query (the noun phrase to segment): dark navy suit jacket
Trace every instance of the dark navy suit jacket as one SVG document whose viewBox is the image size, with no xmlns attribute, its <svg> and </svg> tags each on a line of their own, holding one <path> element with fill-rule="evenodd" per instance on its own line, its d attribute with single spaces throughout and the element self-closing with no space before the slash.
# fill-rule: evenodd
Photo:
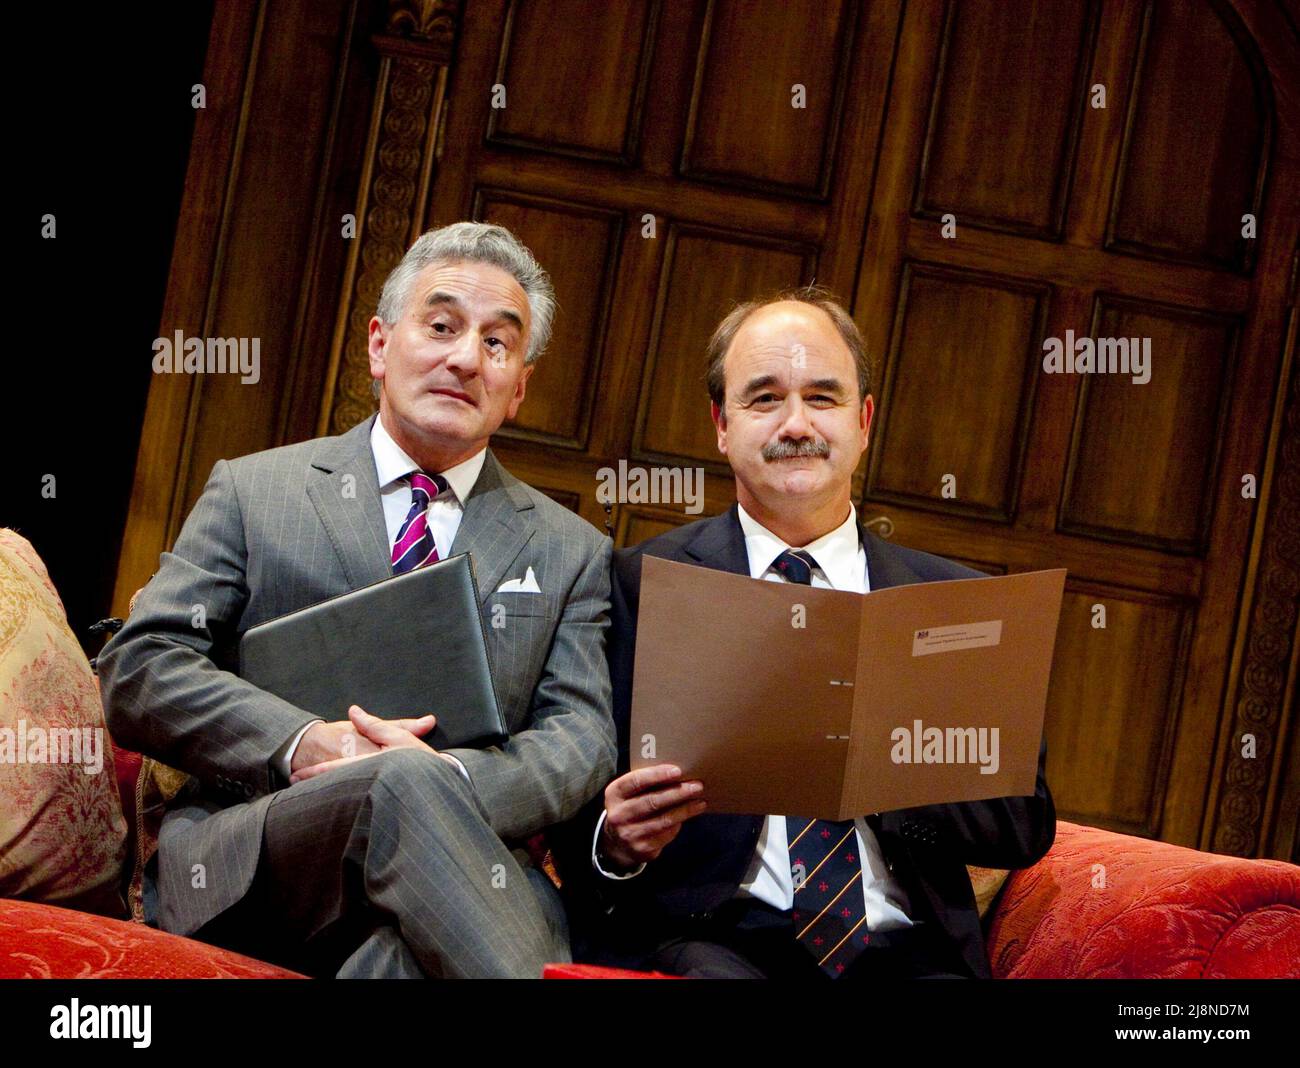
<svg viewBox="0 0 1300 1068">
<path fill-rule="evenodd" d="M 608 880 L 591 869 L 591 845 L 597 820 L 604 807 L 601 793 L 573 821 L 547 832 L 564 885 L 576 960 L 635 966 L 653 951 L 656 941 L 676 934 L 688 918 L 705 918 L 735 895 L 752 862 L 765 816 L 704 814 L 687 821 L 676 838 L 635 879 Z M 1040 750 L 1035 794 L 964 803 L 922 806 L 867 816 L 892 873 L 909 897 L 909 917 L 930 924 L 951 949 L 950 970 L 977 977 L 990 977 L 990 966 L 966 864 L 1007 869 L 1031 866 L 1047 853 L 1055 836 L 1055 808 L 1045 779 L 1045 743 Z M 695 522 L 614 554 L 607 653 L 613 689 L 613 711 L 619 746 L 618 775 L 629 769 L 628 740 L 642 557 L 648 555 L 749 576 L 750 568 L 736 505 L 721 515 Z M 936 556 L 896 545 L 861 530 L 871 590 L 927 581 L 980 577 L 980 573 Z"/>
</svg>

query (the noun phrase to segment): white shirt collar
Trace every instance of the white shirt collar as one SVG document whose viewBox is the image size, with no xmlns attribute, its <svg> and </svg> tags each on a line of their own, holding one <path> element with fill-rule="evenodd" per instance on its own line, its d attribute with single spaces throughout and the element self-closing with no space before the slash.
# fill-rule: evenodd
<svg viewBox="0 0 1300 1068">
<path fill-rule="evenodd" d="M 801 548 L 812 555 L 834 590 L 864 591 L 870 587 L 866 578 L 865 559 L 860 542 L 855 506 L 850 501 L 850 511 L 844 522 L 834 529 Z M 792 548 L 752 517 L 738 504 L 738 516 L 745 538 L 751 577 L 761 579 L 781 552 Z"/>
<path fill-rule="evenodd" d="M 385 429 L 380 417 L 376 415 L 372 428 L 370 440 L 374 456 L 379 487 L 381 492 L 391 483 L 421 469 L 419 465 L 406 454 Z M 463 506 L 479 477 L 486 459 L 487 450 L 485 445 L 478 453 L 466 460 L 441 472 L 429 472 L 440 474 L 447 480 L 457 500 Z"/>
</svg>

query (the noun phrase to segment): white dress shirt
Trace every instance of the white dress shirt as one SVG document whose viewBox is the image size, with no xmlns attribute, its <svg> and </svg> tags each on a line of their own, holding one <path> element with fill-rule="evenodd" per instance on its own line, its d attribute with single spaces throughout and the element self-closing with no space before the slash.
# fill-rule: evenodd
<svg viewBox="0 0 1300 1068">
<path fill-rule="evenodd" d="M 411 507 L 413 496 L 407 475 L 422 469 L 393 439 L 384 427 L 381 418 L 375 417 L 369 441 L 375 464 L 390 550 Z M 485 447 L 469 459 L 438 473 L 448 481 L 451 494 L 440 493 L 428 506 L 426 517 L 440 560 L 449 556 L 463 513 L 463 504 L 479 477 L 486 458 Z M 292 757 L 303 735 L 313 723 L 307 723 L 291 740 L 276 761 L 277 767 L 286 780 L 290 777 Z M 453 757 L 441 754 L 456 765 L 468 779 L 468 773 L 462 764 Z"/>
<path fill-rule="evenodd" d="M 738 506 L 738 518 L 743 531 L 751 578 L 780 582 L 789 581 L 771 565 L 784 550 L 802 547 L 818 563 L 811 576 L 811 585 L 866 594 L 870 589 L 866 556 L 859 539 L 856 510 L 850 502 L 849 514 L 840 526 L 803 547 L 789 546 Z M 858 843 L 867 929 L 884 930 L 913 926 L 907 912 L 907 896 L 886 865 L 877 837 L 861 816 L 853 820 Z M 765 817 L 754 858 L 735 896 L 752 897 L 783 911 L 793 908 L 794 891 L 785 815 L 770 814 Z M 611 879 L 632 878 L 644 871 L 644 864 L 622 876 L 605 871 L 598 862 L 596 848 L 605 821 L 602 813 L 593 841 L 592 863 L 601 874 Z"/>
</svg>

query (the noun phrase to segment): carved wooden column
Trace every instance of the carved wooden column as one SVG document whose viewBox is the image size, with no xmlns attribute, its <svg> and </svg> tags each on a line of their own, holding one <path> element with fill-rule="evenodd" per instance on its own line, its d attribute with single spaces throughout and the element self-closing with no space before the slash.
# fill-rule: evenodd
<svg viewBox="0 0 1300 1068">
<path fill-rule="evenodd" d="M 340 433 L 374 411 L 367 351 L 367 323 L 375 311 L 384 281 L 416 236 L 423 230 L 423 212 L 439 151 L 439 126 L 446 102 L 447 82 L 461 10 L 461 0 L 390 0 L 385 32 L 371 38 L 382 59 L 357 208 L 357 233 L 348 263 L 340 311 L 330 355 L 329 373 L 334 387 L 326 392 L 320 422 L 321 433 Z"/>
<path fill-rule="evenodd" d="M 1300 363 L 1294 362 L 1297 326 L 1293 294 L 1291 327 L 1283 366 L 1284 410 L 1277 433 L 1267 452 L 1275 469 L 1265 474 L 1262 522 L 1252 554 L 1255 563 L 1248 576 L 1249 613 L 1241 641 L 1240 668 L 1233 680 L 1237 691 L 1224 719 L 1230 730 L 1218 783 L 1212 835 L 1203 847 L 1220 854 L 1285 858 L 1289 839 L 1292 859 L 1297 857 L 1296 768 L 1285 766 L 1288 735 L 1299 727 L 1288 720 L 1295 687 L 1297 626 L 1300 609 Z M 1245 735 L 1253 735 L 1253 753 L 1243 753 Z"/>
</svg>

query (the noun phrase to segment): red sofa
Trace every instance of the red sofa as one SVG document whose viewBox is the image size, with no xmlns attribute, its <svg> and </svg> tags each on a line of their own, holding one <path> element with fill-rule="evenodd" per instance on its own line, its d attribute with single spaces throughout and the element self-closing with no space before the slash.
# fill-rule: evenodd
<svg viewBox="0 0 1300 1068">
<path fill-rule="evenodd" d="M 995 900 L 987 928 L 989 952 L 995 978 L 1300 978 L 1300 867 L 1280 862 L 1222 856 L 1060 821 L 1053 850 L 1033 868 L 1012 872 Z M 232 952 L 135 924 L 48 905 L 0 899 L 0 978 L 295 978 L 296 973 Z M 131 824 L 140 757 L 115 747 L 119 795 Z M 615 978 L 640 974 L 577 965 L 555 964 L 546 967 L 546 978 Z M 128 843 L 128 858 L 135 853 L 133 840 Z"/>
</svg>

